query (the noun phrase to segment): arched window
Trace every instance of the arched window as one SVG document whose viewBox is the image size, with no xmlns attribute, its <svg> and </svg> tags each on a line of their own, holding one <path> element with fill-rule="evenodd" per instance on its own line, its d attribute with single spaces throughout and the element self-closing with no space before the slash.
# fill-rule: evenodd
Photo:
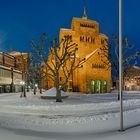
<svg viewBox="0 0 140 140">
<path fill-rule="evenodd" d="M 91 82 L 91 93 L 95 93 L 95 81 L 93 79 Z"/>
<path fill-rule="evenodd" d="M 104 79 L 103 84 L 103 92 L 106 93 L 107 91 L 107 83 Z"/>
<path fill-rule="evenodd" d="M 95 38 L 91 38 L 91 43 L 95 43 Z"/>
<path fill-rule="evenodd" d="M 84 42 L 84 36 L 80 36 L 80 42 Z"/>
<path fill-rule="evenodd" d="M 90 38 L 88 37 L 86 37 L 86 42 L 89 42 Z"/>
<path fill-rule="evenodd" d="M 96 90 L 97 93 L 101 93 L 101 89 L 102 85 L 100 80 L 97 80 L 96 89 Z"/>
</svg>

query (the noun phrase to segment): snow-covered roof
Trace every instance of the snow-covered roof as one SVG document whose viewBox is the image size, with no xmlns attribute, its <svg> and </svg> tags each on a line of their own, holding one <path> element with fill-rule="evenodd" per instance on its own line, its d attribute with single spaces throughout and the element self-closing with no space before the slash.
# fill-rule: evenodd
<svg viewBox="0 0 140 140">
<path fill-rule="evenodd" d="M 15 69 L 13 69 L 13 71 L 18 73 L 22 73 L 23 72 Z"/>
<path fill-rule="evenodd" d="M 7 70 L 11 70 L 11 67 L 7 67 L 2 65 L 0 65 L 0 68 L 7 69 Z"/>
<path fill-rule="evenodd" d="M 72 31 L 72 29 L 60 28 L 60 30 L 63 30 L 68 31 L 66 30 L 70 31 L 68 30 Z"/>
<path fill-rule="evenodd" d="M 65 31 L 76 32 L 71 29 L 61 28 L 60 31 Z"/>
<path fill-rule="evenodd" d="M 8 70 L 11 70 L 13 68 L 5 66 L 1 65 L 0 64 L 0 68 Z M 13 71 L 19 73 L 23 73 L 21 71 L 14 69 L 13 70 Z"/>
<path fill-rule="evenodd" d="M 20 52 L 12 51 L 14 52 L 10 52 L 9 54 L 15 56 L 17 56 L 27 54 L 27 53 Z"/>
<path fill-rule="evenodd" d="M 80 62 L 79 66 L 80 65 L 81 65 L 93 56 L 98 50 L 98 48 L 96 49 L 86 56 L 84 60 Z"/>
<path fill-rule="evenodd" d="M 98 22 L 93 20 L 80 18 L 75 17 L 74 16 L 72 20 L 81 20 L 93 22 L 97 24 L 100 24 Z"/>
<path fill-rule="evenodd" d="M 127 75 L 129 76 L 130 75 L 134 77 L 136 77 L 140 76 L 140 67 L 138 66 L 130 66 L 127 70 Z"/>
<path fill-rule="evenodd" d="M 134 66 L 132 67 L 138 70 L 140 70 L 140 67 L 138 66 Z"/>
<path fill-rule="evenodd" d="M 99 33 L 99 35 L 103 36 L 107 38 L 108 38 L 107 35 L 103 34 L 104 33 Z"/>
<path fill-rule="evenodd" d="M 136 76 L 133 78 L 140 79 L 140 76 Z"/>
</svg>

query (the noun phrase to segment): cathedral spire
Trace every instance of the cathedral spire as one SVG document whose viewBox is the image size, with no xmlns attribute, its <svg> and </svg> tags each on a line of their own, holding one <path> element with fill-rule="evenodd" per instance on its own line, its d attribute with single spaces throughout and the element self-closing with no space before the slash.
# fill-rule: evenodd
<svg viewBox="0 0 140 140">
<path fill-rule="evenodd" d="M 84 10 L 83 17 L 81 18 L 86 19 L 87 19 L 86 8 L 84 6 Z"/>
</svg>

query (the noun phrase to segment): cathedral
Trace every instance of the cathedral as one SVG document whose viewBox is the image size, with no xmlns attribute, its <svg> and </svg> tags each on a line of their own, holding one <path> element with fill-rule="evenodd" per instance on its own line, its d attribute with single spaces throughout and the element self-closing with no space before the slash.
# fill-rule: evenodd
<svg viewBox="0 0 140 140">
<path fill-rule="evenodd" d="M 95 21 L 88 19 L 85 8 L 84 11 L 82 18 L 73 18 L 72 21 L 71 25 L 71 29 L 67 29 L 63 28 L 60 29 L 59 37 L 59 41 L 61 41 L 64 36 L 70 36 L 73 42 L 77 44 L 78 44 L 78 48 L 77 55 L 79 59 L 82 58 L 87 58 L 84 60 L 86 60 L 82 67 L 74 70 L 68 82 L 67 89 L 68 91 L 72 91 L 88 93 L 103 93 L 110 92 L 111 87 L 112 83 L 111 78 L 111 66 L 108 70 L 108 66 L 103 62 L 108 62 L 108 64 L 110 64 L 108 59 L 107 56 L 108 54 L 102 56 L 102 49 L 101 51 L 102 46 L 106 46 L 107 49 L 108 45 L 108 37 L 100 32 L 99 27 L 99 23 Z M 49 88 L 52 86 L 51 84 Z M 61 74 L 60 77 L 62 76 Z"/>
</svg>

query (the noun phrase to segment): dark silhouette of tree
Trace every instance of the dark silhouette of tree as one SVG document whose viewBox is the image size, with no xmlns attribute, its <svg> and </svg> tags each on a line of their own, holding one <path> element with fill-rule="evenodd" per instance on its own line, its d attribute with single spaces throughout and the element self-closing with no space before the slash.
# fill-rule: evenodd
<svg viewBox="0 0 140 140">
<path fill-rule="evenodd" d="M 45 75 L 44 71 L 43 70 L 41 60 L 34 50 L 33 48 L 32 51 L 30 55 L 29 62 L 28 82 L 31 87 L 34 91 L 33 90 L 34 94 L 36 94 L 37 88 L 38 87 L 40 91 L 40 94 L 42 94 L 42 87 L 41 83 L 42 79 Z"/>
<path fill-rule="evenodd" d="M 112 81 L 117 80 L 119 75 L 119 41 L 117 37 L 113 35 L 111 40 L 109 43 L 106 39 L 104 46 L 103 44 L 101 48 L 100 48 L 102 51 L 102 53 L 98 54 L 102 57 L 101 58 L 105 57 L 108 58 L 109 62 L 104 61 L 104 59 L 101 59 L 103 63 L 107 66 L 107 69 L 111 69 L 112 73 Z M 123 80 L 126 74 L 126 72 L 128 68 L 137 64 L 137 58 L 140 57 L 140 53 L 139 52 L 135 50 L 134 45 L 131 45 L 129 42 L 127 37 L 125 37 L 122 42 L 122 52 L 123 58 L 122 62 L 123 68 Z"/>
<path fill-rule="evenodd" d="M 113 35 L 111 40 L 110 42 L 106 42 L 104 46 L 103 44 L 101 48 L 100 48 L 102 51 L 102 53 L 100 53 L 101 57 L 107 57 L 109 61 L 110 62 L 107 62 L 102 59 L 103 63 L 108 66 L 108 70 L 110 67 L 112 70 L 113 80 L 116 80 L 118 78 L 119 70 L 119 42 L 117 37 Z M 129 68 L 127 67 L 133 66 L 137 64 L 137 58 L 140 57 L 140 53 L 134 49 L 134 45 L 131 45 L 129 42 L 127 37 L 125 38 L 124 38 L 122 43 L 123 45 L 122 44 L 123 48 L 122 46 L 123 52 L 122 50 L 123 54 L 123 58 L 122 62 L 123 66 L 123 74 L 125 77 L 126 71 Z"/>
</svg>

